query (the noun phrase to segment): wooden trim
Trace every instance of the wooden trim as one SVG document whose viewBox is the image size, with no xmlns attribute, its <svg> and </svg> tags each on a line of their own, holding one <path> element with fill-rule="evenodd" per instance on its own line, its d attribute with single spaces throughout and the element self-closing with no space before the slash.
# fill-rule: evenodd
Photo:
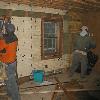
<svg viewBox="0 0 100 100">
<path fill-rule="evenodd" d="M 41 22 L 41 59 L 44 59 L 43 54 L 44 56 L 43 47 L 44 44 L 43 43 L 43 27 L 44 29 L 43 25 L 44 27 L 43 22 L 44 21 L 42 17 Z"/>
<path fill-rule="evenodd" d="M 23 10 L 19 10 L 15 9 L 17 10 L 8 9 L 4 9 L 0 8 L 0 16 L 4 15 L 15 16 L 21 17 L 25 17 L 29 16 L 27 17 L 39 18 L 43 18 L 53 16 L 57 17 L 61 15 L 58 14 L 53 14 L 52 12 L 50 13 L 41 12 L 27 11 Z M 25 15 L 25 13 L 26 13 L 26 14 Z"/>
<path fill-rule="evenodd" d="M 49 59 L 57 58 L 62 56 L 63 48 L 63 18 L 60 16 L 52 16 L 52 15 L 48 17 L 43 16 L 45 17 L 42 17 L 41 26 L 41 59 L 43 60 L 46 59 L 44 60 Z M 58 43 L 58 47 L 57 45 L 58 49 L 57 47 L 57 52 L 53 53 L 49 55 L 46 55 L 45 57 L 43 50 L 43 44 L 44 46 L 43 41 L 43 32 L 44 34 L 43 30 L 44 32 L 43 28 L 44 29 L 43 25 L 44 27 L 43 23 L 44 21 L 48 21 L 59 22 L 60 27 L 59 25 L 60 29 L 60 31 Z"/>
</svg>

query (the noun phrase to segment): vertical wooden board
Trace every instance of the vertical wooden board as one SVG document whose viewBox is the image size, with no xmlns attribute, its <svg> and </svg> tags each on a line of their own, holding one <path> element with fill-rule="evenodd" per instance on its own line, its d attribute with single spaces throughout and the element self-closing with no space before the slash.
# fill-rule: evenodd
<svg viewBox="0 0 100 100">
<path fill-rule="evenodd" d="M 31 35 L 32 31 L 31 27 L 32 25 L 31 18 L 29 17 L 15 17 L 15 15 L 12 19 L 12 23 L 15 25 L 17 34 L 16 34 L 18 37 L 18 41 L 19 39 L 18 43 L 17 58 L 18 63 L 17 65 L 18 73 L 19 77 L 23 77 L 29 75 L 32 69 L 30 69 L 32 65 L 32 50 L 31 46 L 32 44 Z"/>
<path fill-rule="evenodd" d="M 64 33 L 68 33 L 69 29 L 68 31 L 68 26 L 69 22 L 68 24 L 68 19 L 64 19 L 63 22 L 63 29 Z M 66 17 L 67 17 L 67 16 L 66 15 Z"/>
<path fill-rule="evenodd" d="M 65 69 L 66 68 L 70 67 L 71 59 L 71 55 L 70 54 L 67 54 L 63 55 L 63 59 L 62 57 L 63 61 L 63 65 Z"/>
<path fill-rule="evenodd" d="M 19 77 L 29 76 L 31 73 L 33 68 L 31 67 L 32 63 L 30 60 L 26 60 L 26 58 L 24 62 L 24 59 L 22 63 L 22 61 L 18 61 L 18 65 L 17 63 L 18 69 L 18 73 Z"/>
<path fill-rule="evenodd" d="M 41 18 L 34 18 L 34 34 L 32 35 L 41 35 Z"/>
<path fill-rule="evenodd" d="M 39 36 L 34 36 L 32 41 L 33 45 L 32 43 L 33 49 L 39 49 L 40 51 L 41 47 L 40 48 L 41 44 L 41 37 Z"/>
<path fill-rule="evenodd" d="M 18 17 L 14 16 L 12 16 L 11 21 L 15 26 L 15 33 L 19 38 L 18 34 L 19 36 L 19 21 Z"/>
<path fill-rule="evenodd" d="M 33 57 L 33 61 L 35 61 L 36 62 L 41 61 L 41 39 L 40 35 L 38 36 L 34 36 L 33 34 L 32 43 L 32 48 L 33 52 L 32 53 Z"/>
<path fill-rule="evenodd" d="M 29 17 L 24 17 L 23 20 L 24 26 L 23 24 L 25 32 L 28 34 L 29 34 L 32 30 L 31 29 L 31 18 Z M 29 33 L 28 33 L 28 32 L 29 32 Z"/>
</svg>

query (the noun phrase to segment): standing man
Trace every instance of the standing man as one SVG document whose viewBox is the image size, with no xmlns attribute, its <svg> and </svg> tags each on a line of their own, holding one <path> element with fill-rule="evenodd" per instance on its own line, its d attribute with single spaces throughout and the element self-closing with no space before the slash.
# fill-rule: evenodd
<svg viewBox="0 0 100 100">
<path fill-rule="evenodd" d="M 18 42 L 18 39 L 14 33 L 15 31 L 15 26 L 9 22 L 6 21 L 5 25 L 5 29 L 6 33 L 4 35 L 3 33 L 4 44 L 3 42 L 4 46 L 3 44 L 3 50 L 4 48 L 6 52 L 4 53 L 2 53 L 2 57 L 1 61 L 7 65 L 6 69 L 7 73 L 8 80 L 6 82 L 7 88 L 7 92 L 9 96 L 10 96 L 12 100 L 21 100 L 20 97 L 19 90 L 18 92 L 18 87 L 15 74 L 16 72 L 16 54 Z"/>
<path fill-rule="evenodd" d="M 81 30 L 80 34 L 76 37 L 74 44 L 74 48 L 72 49 L 74 49 L 73 53 L 72 64 L 70 68 L 70 71 L 69 76 L 72 76 L 78 67 L 81 65 L 81 78 L 84 78 L 87 72 L 88 65 L 87 52 L 91 49 L 95 48 L 96 46 L 95 42 L 93 41 L 89 35 L 88 31 L 88 27 L 87 26 L 83 26 L 81 29 Z"/>
</svg>

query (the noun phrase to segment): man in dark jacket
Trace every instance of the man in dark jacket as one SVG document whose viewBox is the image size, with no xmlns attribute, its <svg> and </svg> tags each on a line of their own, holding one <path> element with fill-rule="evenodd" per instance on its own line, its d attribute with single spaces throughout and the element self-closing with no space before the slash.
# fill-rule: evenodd
<svg viewBox="0 0 100 100">
<path fill-rule="evenodd" d="M 89 29 L 85 26 L 84 25 L 81 29 L 82 31 L 80 33 L 76 38 L 74 44 L 73 51 L 72 64 L 70 68 L 70 76 L 72 76 L 78 67 L 81 65 L 81 78 L 84 78 L 87 72 L 88 65 L 87 52 L 91 49 L 96 47 L 96 45 L 94 41 L 93 41 L 89 35 L 88 30 Z"/>
</svg>

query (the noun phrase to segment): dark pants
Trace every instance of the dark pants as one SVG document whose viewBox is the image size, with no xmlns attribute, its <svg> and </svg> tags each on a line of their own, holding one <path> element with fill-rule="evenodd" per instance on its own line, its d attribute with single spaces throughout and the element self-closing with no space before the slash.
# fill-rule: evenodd
<svg viewBox="0 0 100 100">
<path fill-rule="evenodd" d="M 18 89 L 18 85 L 17 85 L 15 73 L 17 72 L 15 72 L 16 70 L 16 60 L 14 63 L 8 64 L 7 68 L 6 66 L 8 80 L 6 82 L 8 95 L 10 95 L 11 99 L 14 100 L 21 100 L 20 97 Z"/>
<path fill-rule="evenodd" d="M 70 72 L 73 76 L 74 73 L 80 65 L 81 63 L 81 77 L 85 77 L 83 76 L 86 75 L 88 66 L 88 60 L 86 55 L 83 55 L 77 52 L 75 52 L 73 53 L 72 64 L 70 68 Z"/>
</svg>

